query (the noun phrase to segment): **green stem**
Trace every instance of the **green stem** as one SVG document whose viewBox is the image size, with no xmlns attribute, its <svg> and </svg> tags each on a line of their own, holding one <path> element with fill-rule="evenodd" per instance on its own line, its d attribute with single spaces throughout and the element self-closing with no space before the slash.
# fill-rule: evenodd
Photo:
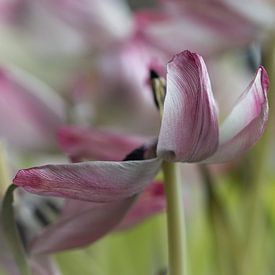
<svg viewBox="0 0 275 275">
<path fill-rule="evenodd" d="M 1 215 L 2 220 L 1 220 L 3 232 L 6 240 L 9 245 L 10 250 L 14 257 L 16 263 L 21 275 L 30 275 L 31 273 L 26 254 L 17 230 L 15 219 L 13 205 L 13 192 L 18 187 L 14 185 L 10 185 L 4 197 L 2 206 Z"/>
<path fill-rule="evenodd" d="M 4 145 L 1 142 L 0 145 L 0 197 L 3 197 L 8 188 L 10 184 L 10 179 L 9 170 L 8 166 L 7 157 Z"/>
<path fill-rule="evenodd" d="M 186 247 L 185 226 L 184 215 L 183 198 L 182 185 L 176 163 L 171 163 L 164 161 L 162 167 L 164 175 L 165 183 L 165 187 L 167 206 L 167 215 L 168 237 L 169 259 L 169 275 L 187 275 L 187 258 Z"/>
</svg>

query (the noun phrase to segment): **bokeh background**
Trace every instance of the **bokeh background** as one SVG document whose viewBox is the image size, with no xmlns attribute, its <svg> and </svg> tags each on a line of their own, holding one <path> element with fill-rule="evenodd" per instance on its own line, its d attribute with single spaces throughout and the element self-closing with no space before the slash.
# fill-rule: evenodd
<svg viewBox="0 0 275 275">
<path fill-rule="evenodd" d="M 259 64 L 265 65 L 270 78 L 269 100 L 270 104 L 270 117 L 265 134 L 258 144 L 245 155 L 227 164 L 203 166 L 196 164 L 182 164 L 181 168 L 187 229 L 187 245 L 190 274 L 203 275 L 271 275 L 275 273 L 275 189 L 274 128 L 275 28 L 275 3 L 271 0 L 192 0 L 151 1 L 93 0 L 0 0 L 0 186 L 2 198 L 18 169 L 49 163 L 58 163 L 88 159 L 90 155 L 99 160 L 111 158 L 108 154 L 115 151 L 109 140 L 105 140 L 104 132 L 134 137 L 142 141 L 158 135 L 160 120 L 149 82 L 150 69 L 156 70 L 165 78 L 165 65 L 177 53 L 187 49 L 200 54 L 204 57 L 210 75 L 213 91 L 219 107 L 220 123 L 225 118 L 238 98 L 253 78 Z M 52 254 L 53 269 L 36 268 L 34 274 L 153 275 L 165 275 L 167 270 L 167 250 L 165 204 L 163 194 L 154 194 L 144 204 L 143 215 L 129 226 L 116 228 L 110 233 L 94 243 L 84 247 Z M 36 196 L 17 190 L 15 201 L 15 216 L 22 241 L 26 243 L 58 219 L 64 204 L 63 200 Z M 1 274 L 20 274 L 5 241 L 5 237 L 1 235 L 0 249 Z M 157 177 L 160 183 L 163 179 L 161 172 Z"/>
</svg>

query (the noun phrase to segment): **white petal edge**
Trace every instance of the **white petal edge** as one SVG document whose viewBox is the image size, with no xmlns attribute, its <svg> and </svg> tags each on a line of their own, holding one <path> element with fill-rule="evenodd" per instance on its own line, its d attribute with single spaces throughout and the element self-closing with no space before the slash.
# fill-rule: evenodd
<svg viewBox="0 0 275 275">
<path fill-rule="evenodd" d="M 268 105 L 267 94 L 269 82 L 267 73 L 264 67 L 260 66 L 254 79 L 240 97 L 231 112 L 220 127 L 220 136 L 219 147 L 215 154 L 203 162 L 206 163 L 216 163 L 229 161 L 239 156 L 244 153 L 256 143 L 262 135 L 266 126 L 268 118 Z"/>
</svg>

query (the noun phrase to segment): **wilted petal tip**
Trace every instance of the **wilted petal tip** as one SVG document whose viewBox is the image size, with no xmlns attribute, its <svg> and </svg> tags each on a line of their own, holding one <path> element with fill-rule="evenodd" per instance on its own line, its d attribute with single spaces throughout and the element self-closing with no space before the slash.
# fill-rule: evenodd
<svg viewBox="0 0 275 275">
<path fill-rule="evenodd" d="M 33 169 L 35 169 L 35 167 L 33 168 L 26 169 L 22 169 L 18 171 L 13 179 L 13 184 L 20 187 L 25 187 L 27 182 L 26 179 L 28 179 L 28 187 L 33 187 L 38 186 L 40 181 L 38 177 L 33 173 L 32 172 Z"/>
<path fill-rule="evenodd" d="M 266 93 L 268 92 L 269 84 L 269 79 L 266 69 L 262 66 L 260 66 L 258 70 L 262 71 L 261 72 L 261 82 L 263 89 L 265 92 Z"/>
<path fill-rule="evenodd" d="M 192 62 L 196 62 L 196 58 L 202 57 L 196 53 L 194 53 L 188 50 L 185 50 L 181 52 L 174 55 L 170 61 L 168 62 L 167 66 L 172 65 L 174 63 L 178 64 L 177 63 L 182 61 L 182 57 L 183 58 L 188 61 L 188 60 Z"/>
</svg>

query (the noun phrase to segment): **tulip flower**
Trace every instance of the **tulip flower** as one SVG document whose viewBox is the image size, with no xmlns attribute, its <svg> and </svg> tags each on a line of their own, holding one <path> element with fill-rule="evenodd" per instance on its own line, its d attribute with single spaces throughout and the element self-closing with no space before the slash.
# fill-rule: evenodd
<svg viewBox="0 0 275 275">
<path fill-rule="evenodd" d="M 14 184 L 23 188 L 27 191 L 40 195 L 47 195 L 91 202 L 109 204 L 108 211 L 119 212 L 117 223 L 121 220 L 121 212 L 123 208 L 126 214 L 136 196 L 142 193 L 158 172 L 162 163 L 175 162 L 194 162 L 215 163 L 228 161 L 246 152 L 250 147 L 254 145 L 261 136 L 266 126 L 268 115 L 268 104 L 267 100 L 268 78 L 266 71 L 262 66 L 258 69 L 255 77 L 237 101 L 233 109 L 220 127 L 218 123 L 217 108 L 212 92 L 210 80 L 205 63 L 200 55 L 185 51 L 178 54 L 168 63 L 165 95 L 163 103 L 162 118 L 159 137 L 135 150 L 122 161 L 93 161 L 71 164 L 49 165 L 20 170 L 14 179 Z M 97 235 L 95 239 L 101 236 L 113 228 L 116 222 L 104 228 L 103 234 Z M 99 221 L 98 227 L 102 226 Z"/>
</svg>

